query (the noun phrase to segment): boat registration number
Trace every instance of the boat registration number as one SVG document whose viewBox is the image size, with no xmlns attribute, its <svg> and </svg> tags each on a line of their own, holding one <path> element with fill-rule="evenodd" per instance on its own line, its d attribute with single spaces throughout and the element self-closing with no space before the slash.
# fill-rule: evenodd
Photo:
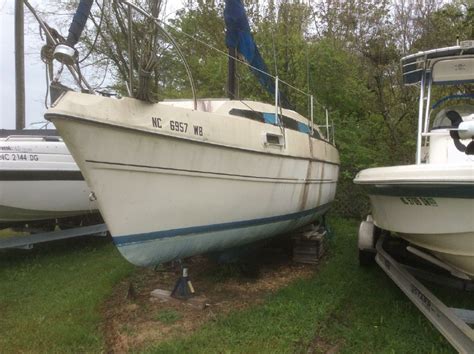
<svg viewBox="0 0 474 354">
<path fill-rule="evenodd" d="M 438 205 L 435 199 L 430 197 L 400 197 L 400 199 L 404 204 L 409 205 L 425 206 L 438 207 Z"/>
<path fill-rule="evenodd" d="M 192 125 L 192 130 L 187 122 L 183 122 L 175 120 L 169 120 L 168 125 L 170 130 L 181 133 L 188 133 L 188 130 L 195 135 L 199 136 L 203 136 L 203 127 L 198 125 Z M 162 118 L 152 117 L 151 121 L 152 127 L 162 129 L 166 127 L 164 123 Z"/>
<path fill-rule="evenodd" d="M 4 154 L 0 154 L 0 161 L 38 161 L 39 159 L 38 155 L 34 154 L 14 153 L 2 153 Z"/>
</svg>

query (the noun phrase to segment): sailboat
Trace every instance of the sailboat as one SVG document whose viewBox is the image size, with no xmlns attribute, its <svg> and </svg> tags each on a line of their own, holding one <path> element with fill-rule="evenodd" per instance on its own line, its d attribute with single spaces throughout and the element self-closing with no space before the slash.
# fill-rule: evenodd
<svg viewBox="0 0 474 354">
<path fill-rule="evenodd" d="M 419 85 L 420 89 L 416 164 L 366 169 L 357 174 L 354 182 L 367 188 L 372 208 L 372 214 L 367 221 L 362 222 L 359 234 L 359 249 L 362 263 L 370 260 L 374 247 L 375 236 L 383 229 L 409 242 L 408 251 L 451 272 L 455 276 L 466 279 L 474 279 L 474 110 L 472 88 L 474 81 L 474 41 L 465 41 L 455 46 L 424 51 L 402 58 L 403 77 L 405 85 Z M 436 99 L 431 95 L 435 85 L 454 86 L 457 92 Z"/>
<path fill-rule="evenodd" d="M 339 166 L 339 152 L 314 123 L 291 109 L 283 108 L 278 78 L 273 82 L 253 40 L 243 4 L 240 0 L 226 0 L 227 46 L 240 53 L 258 76 L 260 82 L 275 96 L 275 105 L 259 102 L 225 98 L 211 99 L 166 100 L 153 104 L 129 97 L 115 98 L 76 92 L 66 92 L 44 116 L 54 123 L 97 198 L 99 208 L 117 247 L 127 260 L 139 266 L 149 266 L 194 255 L 226 250 L 284 234 L 309 224 L 328 211 L 335 197 Z M 153 19 L 134 4 L 124 1 L 125 5 Z M 69 50 L 63 47 L 58 49 L 63 57 Z"/>
</svg>

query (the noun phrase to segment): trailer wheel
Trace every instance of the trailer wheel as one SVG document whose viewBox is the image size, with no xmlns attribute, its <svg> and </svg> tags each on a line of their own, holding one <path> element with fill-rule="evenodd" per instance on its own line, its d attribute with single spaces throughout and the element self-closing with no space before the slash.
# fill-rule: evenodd
<svg viewBox="0 0 474 354">
<path fill-rule="evenodd" d="M 368 266 L 374 264 L 376 255 L 375 246 L 376 231 L 380 230 L 373 223 L 371 215 L 369 215 L 366 221 L 362 221 L 359 228 L 358 239 L 359 258 L 359 262 L 360 266 Z"/>
</svg>

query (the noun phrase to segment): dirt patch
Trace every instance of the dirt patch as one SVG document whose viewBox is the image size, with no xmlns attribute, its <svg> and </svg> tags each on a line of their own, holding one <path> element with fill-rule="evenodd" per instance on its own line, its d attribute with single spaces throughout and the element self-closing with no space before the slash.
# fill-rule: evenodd
<svg viewBox="0 0 474 354">
<path fill-rule="evenodd" d="M 313 339 L 312 341 L 305 352 L 307 354 L 315 354 L 320 353 L 331 354 L 335 354 L 339 353 L 339 352 L 342 347 L 342 343 L 331 343 L 322 337 L 316 335 Z"/>
<path fill-rule="evenodd" d="M 187 335 L 209 321 L 215 320 L 217 316 L 232 311 L 244 309 L 251 305 L 262 302 L 264 297 L 297 279 L 308 278 L 315 272 L 316 266 L 294 263 L 281 249 L 265 248 L 257 257 L 258 263 L 253 265 L 252 270 L 255 271 L 254 266 L 258 266 L 258 276 L 253 278 L 245 277 L 240 270 L 240 265 L 221 265 L 201 256 L 191 258 L 186 261 L 192 283 L 198 295 L 206 298 L 204 309 L 197 308 L 184 301 L 175 300 L 164 302 L 150 296 L 150 292 L 155 289 L 172 290 L 175 282 L 180 273 L 179 265 L 169 264 L 157 270 L 140 269 L 133 275 L 116 286 L 112 295 L 103 306 L 103 330 L 106 338 L 107 350 L 112 353 L 143 349 L 148 346 L 174 337 Z"/>
</svg>

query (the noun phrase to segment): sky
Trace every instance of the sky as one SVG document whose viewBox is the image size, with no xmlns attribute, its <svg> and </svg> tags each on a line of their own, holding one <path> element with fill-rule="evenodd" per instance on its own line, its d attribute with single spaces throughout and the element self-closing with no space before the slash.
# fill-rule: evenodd
<svg viewBox="0 0 474 354">
<path fill-rule="evenodd" d="M 1 115 L 0 128 L 5 129 L 11 129 L 15 128 L 15 68 L 14 45 L 14 0 L 0 0 L 0 99 L 1 97 L 0 105 Z M 39 38 L 30 27 L 25 24 L 25 77 L 26 125 L 43 120 L 45 89 L 45 68 L 39 57 L 39 51 L 41 47 Z"/>
<path fill-rule="evenodd" d="M 24 8 L 25 16 L 25 83 L 26 127 L 35 128 L 32 123 L 44 121 L 43 115 L 46 109 L 44 104 L 46 92 L 45 67 L 40 58 L 40 50 L 43 44 L 39 34 L 38 26 L 25 6 Z M 15 0 L 0 0 L 0 119 L 0 129 L 15 129 L 15 69 L 14 34 L 14 8 Z M 171 18 L 174 12 L 182 6 L 182 0 L 169 0 L 164 12 L 165 18 Z M 30 3 L 36 8 L 42 8 L 53 0 L 30 0 Z M 63 35 L 67 33 L 68 28 L 58 28 Z M 60 14 L 63 20 L 65 14 Z"/>
</svg>

